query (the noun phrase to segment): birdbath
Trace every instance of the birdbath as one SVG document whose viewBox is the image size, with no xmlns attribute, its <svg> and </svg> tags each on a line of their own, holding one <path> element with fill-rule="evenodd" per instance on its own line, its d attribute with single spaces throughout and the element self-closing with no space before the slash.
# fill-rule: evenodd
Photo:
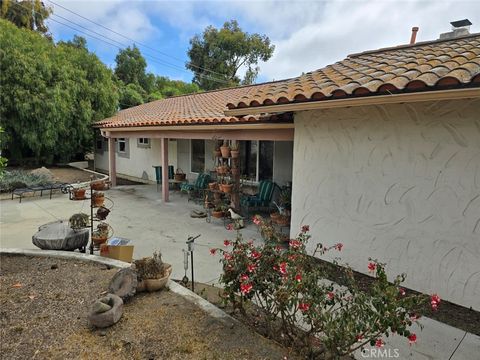
<svg viewBox="0 0 480 360">
<path fill-rule="evenodd" d="M 88 228 L 76 230 L 71 229 L 69 222 L 65 220 L 60 220 L 40 226 L 38 232 L 32 236 L 32 243 L 41 249 L 46 250 L 63 250 L 72 251 L 76 249 L 84 250 L 89 241 L 89 230 Z"/>
</svg>

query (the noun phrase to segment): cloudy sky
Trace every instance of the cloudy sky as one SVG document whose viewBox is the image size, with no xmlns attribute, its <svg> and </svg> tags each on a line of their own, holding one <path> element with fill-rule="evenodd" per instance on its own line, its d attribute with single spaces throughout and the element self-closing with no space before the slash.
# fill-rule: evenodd
<svg viewBox="0 0 480 360">
<path fill-rule="evenodd" d="M 147 60 L 149 71 L 176 79 L 190 81 L 193 75 L 184 68 L 190 37 L 199 33 L 209 24 L 220 28 L 225 21 L 236 19 L 244 31 L 268 35 L 276 47 L 273 57 L 266 63 L 262 64 L 258 81 L 268 81 L 297 76 L 304 72 L 314 70 L 344 58 L 351 53 L 408 43 L 412 26 L 420 26 L 417 41 L 436 40 L 440 33 L 450 31 L 450 21 L 468 18 L 473 24 L 470 32 L 480 32 L 480 0 L 346 0 L 300 1 L 275 0 L 211 1 L 156 0 L 145 1 L 103 0 L 97 1 L 81 0 L 44 0 L 45 4 L 52 6 L 54 12 L 48 25 L 56 40 L 71 39 L 75 33 L 86 37 L 90 48 L 108 65 L 112 67 L 118 50 L 136 42 Z"/>
</svg>

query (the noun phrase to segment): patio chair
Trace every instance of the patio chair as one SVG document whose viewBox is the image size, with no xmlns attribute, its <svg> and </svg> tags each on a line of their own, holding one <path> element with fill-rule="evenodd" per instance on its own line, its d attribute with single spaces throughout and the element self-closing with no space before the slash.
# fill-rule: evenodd
<svg viewBox="0 0 480 360">
<path fill-rule="evenodd" d="M 181 191 L 188 194 L 188 201 L 200 199 L 203 200 L 205 191 L 207 188 L 211 178 L 209 174 L 205 173 L 200 173 L 197 177 L 196 181 L 192 184 L 186 183 L 181 185 Z"/>
<path fill-rule="evenodd" d="M 241 200 L 241 205 L 245 210 L 247 218 L 249 218 L 249 214 L 251 209 L 256 210 L 262 209 L 263 210 L 267 210 L 270 208 L 274 191 L 276 186 L 277 186 L 275 182 L 267 180 L 264 180 L 260 182 L 258 189 L 258 194 L 244 197 Z"/>
<path fill-rule="evenodd" d="M 156 181 L 157 187 L 157 193 L 159 190 L 159 185 L 162 184 L 162 166 L 152 166 L 155 170 Z M 169 180 L 173 180 L 174 178 L 174 167 L 173 165 L 169 165 L 168 168 L 168 178 Z"/>
</svg>

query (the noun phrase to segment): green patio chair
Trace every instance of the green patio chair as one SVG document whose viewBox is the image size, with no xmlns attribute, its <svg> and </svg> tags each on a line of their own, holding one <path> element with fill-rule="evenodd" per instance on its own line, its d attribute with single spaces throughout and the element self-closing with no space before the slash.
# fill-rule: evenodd
<svg viewBox="0 0 480 360">
<path fill-rule="evenodd" d="M 157 186 L 157 193 L 159 189 L 159 185 L 162 184 L 162 166 L 152 166 L 155 170 L 155 174 Z M 168 179 L 170 180 L 174 179 L 174 167 L 173 165 L 169 165 L 168 168 Z"/>
<path fill-rule="evenodd" d="M 205 173 L 200 173 L 197 177 L 196 181 L 192 184 L 186 183 L 181 185 L 180 190 L 188 194 L 188 201 L 200 199 L 203 200 L 204 193 L 207 188 L 211 178 L 209 174 Z"/>
<path fill-rule="evenodd" d="M 250 210 L 257 210 L 264 209 L 268 210 L 271 204 L 274 191 L 276 186 L 277 186 L 275 182 L 268 180 L 264 180 L 259 183 L 258 193 L 256 195 L 243 197 L 241 200 L 241 205 L 245 210 L 247 218 L 249 218 Z"/>
</svg>

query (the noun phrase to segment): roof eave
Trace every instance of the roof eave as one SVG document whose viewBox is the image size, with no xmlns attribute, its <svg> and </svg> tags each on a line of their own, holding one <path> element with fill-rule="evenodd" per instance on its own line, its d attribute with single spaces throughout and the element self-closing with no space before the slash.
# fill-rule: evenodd
<svg viewBox="0 0 480 360">
<path fill-rule="evenodd" d="M 372 105 L 391 104 L 409 102 L 417 102 L 432 101 L 449 100 L 471 98 L 480 98 L 480 87 L 474 87 L 472 88 L 466 88 L 450 90 L 441 90 L 418 92 L 370 96 L 322 100 L 306 102 L 259 106 L 255 107 L 250 107 L 231 109 L 225 110 L 225 115 L 230 116 L 241 116 L 248 113 L 252 115 L 266 113 L 291 112 L 310 110 L 348 107 L 357 106 Z"/>
</svg>

